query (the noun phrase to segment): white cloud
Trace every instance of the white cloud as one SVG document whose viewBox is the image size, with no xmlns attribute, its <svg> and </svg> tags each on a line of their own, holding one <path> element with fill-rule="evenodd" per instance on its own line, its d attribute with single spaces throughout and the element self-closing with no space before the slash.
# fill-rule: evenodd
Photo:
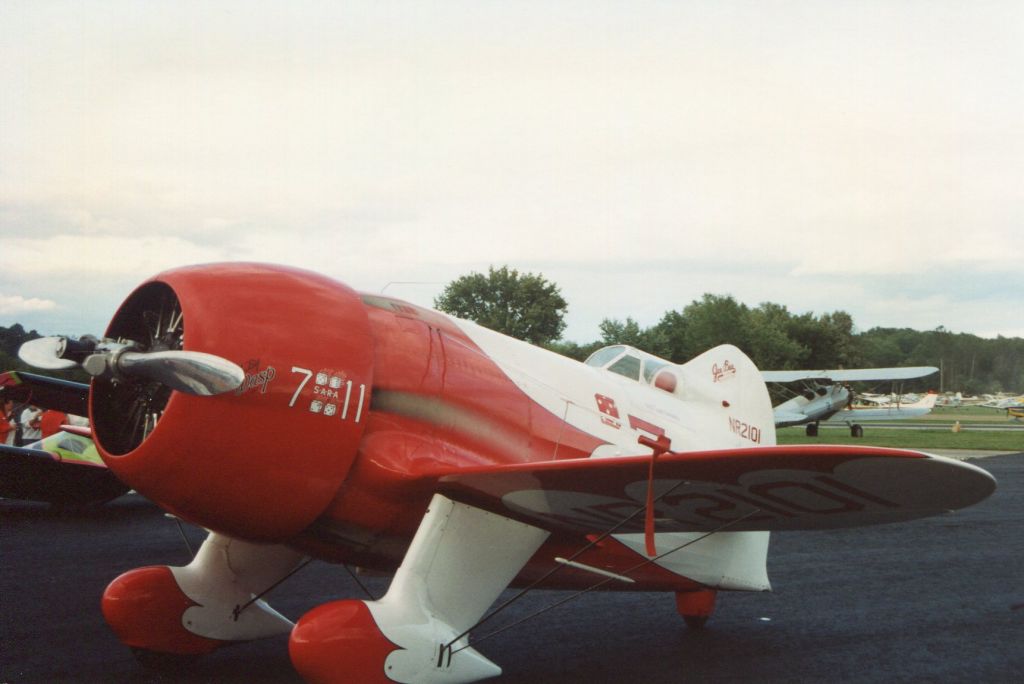
<svg viewBox="0 0 1024 684">
<path fill-rule="evenodd" d="M 0 292 L 0 315 L 16 315 L 31 312 L 49 311 L 57 308 L 57 303 L 51 300 L 32 297 L 33 298 L 27 298 L 17 295 L 5 295 Z"/>
<path fill-rule="evenodd" d="M 86 283 L 93 278 L 133 276 L 140 279 L 171 267 L 186 264 L 225 260 L 225 253 L 218 248 L 200 245 L 180 238 L 154 235 L 135 238 L 109 235 L 57 235 L 43 238 L 22 238 L 4 239 L 0 244 L 8 262 L 5 277 L 19 276 L 67 283 Z"/>
</svg>

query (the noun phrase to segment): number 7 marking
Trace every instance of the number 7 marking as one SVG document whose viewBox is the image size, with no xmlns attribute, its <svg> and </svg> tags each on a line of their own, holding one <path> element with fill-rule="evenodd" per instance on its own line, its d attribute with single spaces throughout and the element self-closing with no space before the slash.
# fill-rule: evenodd
<svg viewBox="0 0 1024 684">
<path fill-rule="evenodd" d="M 289 403 L 289 407 L 293 407 L 302 391 L 312 376 L 313 375 L 312 370 L 293 366 L 290 371 L 293 373 L 297 373 L 304 374 L 305 376 L 294 393 Z"/>
</svg>

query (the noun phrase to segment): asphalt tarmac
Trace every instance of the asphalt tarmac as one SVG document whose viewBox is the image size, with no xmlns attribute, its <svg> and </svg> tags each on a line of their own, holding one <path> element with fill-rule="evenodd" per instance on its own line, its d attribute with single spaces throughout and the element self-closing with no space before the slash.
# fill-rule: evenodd
<svg viewBox="0 0 1024 684">
<path fill-rule="evenodd" d="M 974 461 L 997 476 L 1000 489 L 985 502 L 955 514 L 895 525 L 824 532 L 774 534 L 768 565 L 775 592 L 720 594 L 718 610 L 706 629 L 694 633 L 683 625 L 670 594 L 592 593 L 490 639 L 473 641 L 479 650 L 504 668 L 501 683 L 572 682 L 1019 682 L 1024 674 L 1024 453 Z M 143 669 L 105 626 L 98 604 L 106 584 L 120 573 L 146 564 L 186 564 L 190 556 L 174 522 L 146 500 L 129 494 L 98 510 L 62 515 L 41 505 L 0 500 L 0 682 L 299 682 L 288 661 L 286 637 L 230 647 L 205 657 L 180 674 L 160 674 Z M 269 602 L 293 620 L 324 601 L 363 595 L 343 568 L 317 562 L 268 595 Z M 564 598 L 565 593 L 538 591 L 507 611 L 511 621 Z M 368 588 L 378 596 L 386 590 L 386 578 L 368 578 Z M 202 532 L 194 528 L 185 531 L 193 545 L 201 542 Z"/>
</svg>

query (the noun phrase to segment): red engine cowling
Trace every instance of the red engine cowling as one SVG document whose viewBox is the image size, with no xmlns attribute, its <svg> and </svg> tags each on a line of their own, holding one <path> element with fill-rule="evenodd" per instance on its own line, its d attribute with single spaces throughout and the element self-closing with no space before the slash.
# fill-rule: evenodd
<svg viewBox="0 0 1024 684">
<path fill-rule="evenodd" d="M 90 399 L 90 415 L 101 456 L 115 474 L 138 491 L 190 522 L 252 541 L 283 541 L 297 534 L 325 510 L 352 465 L 369 411 L 373 366 L 373 341 L 363 302 L 351 288 L 318 274 L 282 267 L 235 263 L 189 267 L 165 272 L 140 286 L 122 305 L 108 328 L 107 337 L 133 341 L 143 352 L 179 349 L 215 354 L 243 367 L 246 380 L 238 390 L 215 397 L 188 396 L 147 380 L 94 381 Z"/>
</svg>

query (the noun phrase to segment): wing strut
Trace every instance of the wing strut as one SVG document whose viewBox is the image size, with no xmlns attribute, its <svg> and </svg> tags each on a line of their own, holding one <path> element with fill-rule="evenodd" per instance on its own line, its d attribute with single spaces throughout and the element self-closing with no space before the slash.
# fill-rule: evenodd
<svg viewBox="0 0 1024 684">
<path fill-rule="evenodd" d="M 638 441 L 641 445 L 649 447 L 653 450 L 650 461 L 648 475 L 645 522 L 645 549 L 648 557 L 654 557 L 657 553 L 654 536 L 655 532 L 654 507 L 655 503 L 654 490 L 654 467 L 658 456 L 669 451 L 671 441 L 662 434 L 655 441 L 644 435 L 638 436 Z"/>
</svg>

